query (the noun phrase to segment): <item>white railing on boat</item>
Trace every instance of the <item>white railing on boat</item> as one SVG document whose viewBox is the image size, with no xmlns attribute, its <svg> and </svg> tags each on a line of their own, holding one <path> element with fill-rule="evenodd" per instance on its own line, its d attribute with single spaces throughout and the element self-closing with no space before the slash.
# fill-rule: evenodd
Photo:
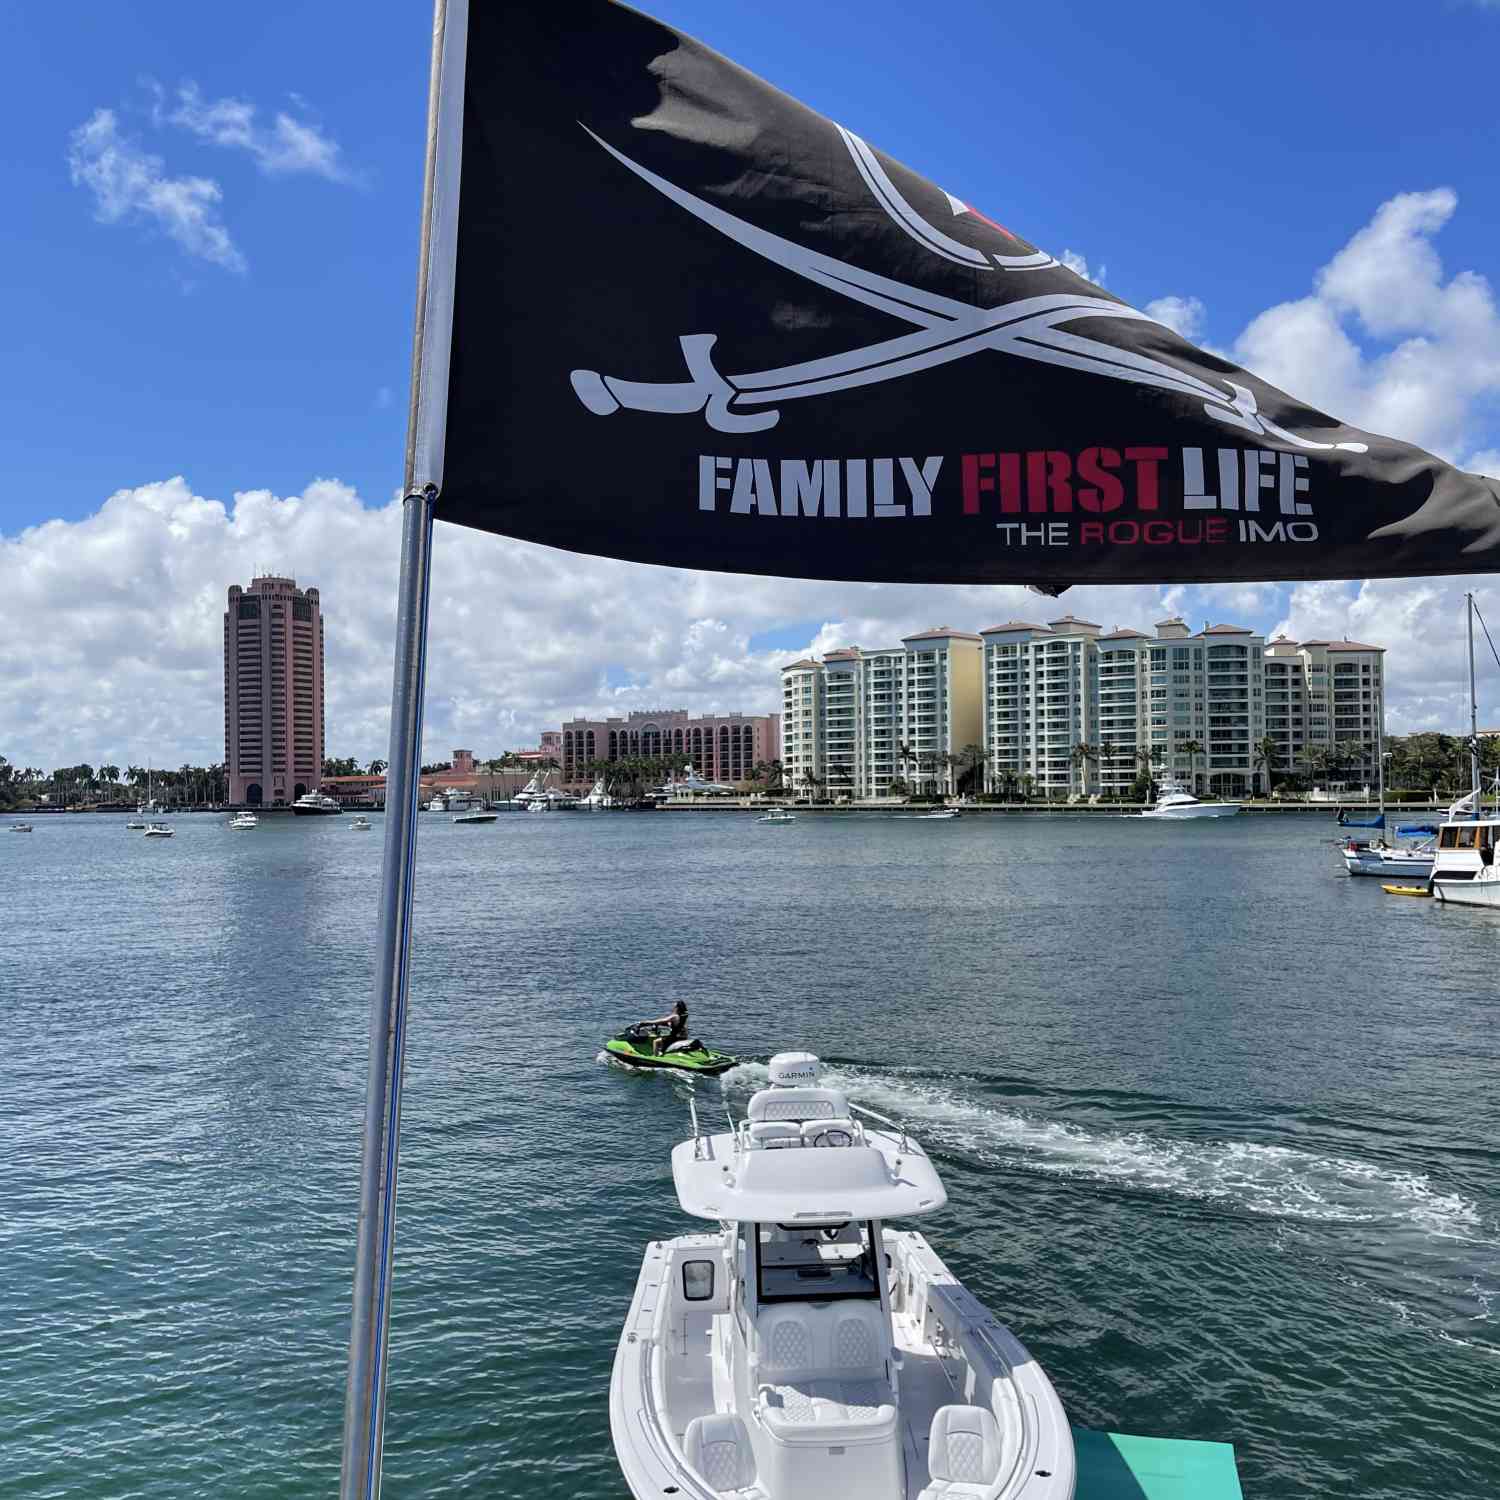
<svg viewBox="0 0 1500 1500">
<path fill-rule="evenodd" d="M 849 1107 L 851 1112 L 879 1122 L 898 1134 L 900 1147 L 905 1152 L 913 1149 L 905 1126 L 899 1122 L 858 1104 L 850 1103 Z"/>
</svg>

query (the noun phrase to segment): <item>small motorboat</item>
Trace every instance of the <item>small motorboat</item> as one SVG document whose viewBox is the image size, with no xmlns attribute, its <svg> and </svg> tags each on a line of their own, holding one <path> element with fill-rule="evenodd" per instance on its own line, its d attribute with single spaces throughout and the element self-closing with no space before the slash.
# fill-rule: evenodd
<svg viewBox="0 0 1500 1500">
<path fill-rule="evenodd" d="M 914 820 L 952 820 L 959 817 L 960 813 L 954 809 L 937 809 L 931 811 L 909 815 Z"/>
<path fill-rule="evenodd" d="M 144 831 L 148 825 L 143 821 L 139 819 L 129 819 L 124 826 L 127 830 Z"/>
<path fill-rule="evenodd" d="M 258 827 L 258 819 L 256 815 L 247 811 L 241 811 L 232 818 L 227 826 L 233 830 L 249 830 Z"/>
<path fill-rule="evenodd" d="M 900 1125 L 851 1103 L 841 1090 L 820 1086 L 817 1058 L 790 1052 L 770 1059 L 770 1086 L 751 1096 L 745 1118 L 717 1135 L 694 1132 L 672 1150 L 672 1176 L 682 1211 L 706 1222 L 695 1233 L 650 1240 L 615 1357 L 610 1388 L 610 1432 L 626 1485 L 636 1500 L 672 1495 L 763 1500 L 1073 1500 L 1078 1473 L 1074 1438 L 1064 1406 L 1039 1363 L 958 1278 L 920 1232 L 888 1223 L 940 1211 L 948 1194 L 928 1153 Z"/>
<path fill-rule="evenodd" d="M 10 825 L 9 831 L 15 833 L 30 833 L 33 831 L 32 826 L 29 822 L 18 822 Z"/>
<path fill-rule="evenodd" d="M 369 819 L 363 815 L 356 815 L 349 826 L 352 831 L 370 831 L 372 827 Z"/>
<path fill-rule="evenodd" d="M 737 1065 L 739 1058 L 712 1050 L 695 1038 L 673 1044 L 661 1054 L 653 1051 L 653 1041 L 667 1032 L 667 1026 L 656 1023 L 637 1023 L 605 1043 L 605 1054 L 608 1060 L 626 1067 L 642 1070 L 663 1070 L 708 1075 L 720 1074 Z"/>
<path fill-rule="evenodd" d="M 755 820 L 758 823 L 783 824 L 789 824 L 797 821 L 795 814 L 784 808 L 776 808 L 770 810 Z"/>
<path fill-rule="evenodd" d="M 144 838 L 172 838 L 175 831 L 170 825 L 152 823 L 144 830 Z"/>
<path fill-rule="evenodd" d="M 480 806 L 476 806 L 453 814 L 450 821 L 455 824 L 482 824 L 493 823 L 497 821 L 497 814 Z"/>
</svg>

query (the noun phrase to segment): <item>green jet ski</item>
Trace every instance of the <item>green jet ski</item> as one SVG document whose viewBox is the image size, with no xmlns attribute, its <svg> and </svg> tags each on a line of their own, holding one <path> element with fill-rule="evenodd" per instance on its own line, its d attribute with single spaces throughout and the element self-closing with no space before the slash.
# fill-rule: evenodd
<svg viewBox="0 0 1500 1500">
<path fill-rule="evenodd" d="M 652 1049 L 656 1037 L 667 1032 L 668 1026 L 652 1023 L 636 1023 L 606 1043 L 605 1052 L 611 1060 L 625 1066 L 643 1070 L 670 1070 L 687 1073 L 710 1075 L 720 1074 L 737 1065 L 738 1058 L 706 1048 L 696 1037 L 673 1044 L 666 1051 L 658 1055 Z"/>
</svg>

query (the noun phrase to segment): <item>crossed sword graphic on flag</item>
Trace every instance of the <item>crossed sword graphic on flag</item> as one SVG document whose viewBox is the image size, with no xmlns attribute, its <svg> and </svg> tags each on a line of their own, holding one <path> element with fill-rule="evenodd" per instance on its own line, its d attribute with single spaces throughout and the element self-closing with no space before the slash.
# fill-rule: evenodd
<svg viewBox="0 0 1500 1500">
<path fill-rule="evenodd" d="M 637 382 L 582 369 L 571 371 L 572 387 L 587 410 L 602 417 L 623 409 L 664 414 L 702 413 L 710 428 L 727 433 L 764 431 L 776 425 L 784 402 L 880 383 L 950 363 L 985 349 L 1199 398 L 1207 415 L 1255 435 L 1270 434 L 1302 449 L 1366 452 L 1365 443 L 1320 443 L 1282 429 L 1259 412 L 1253 392 L 1226 379 L 1226 390 L 1165 363 L 1067 331 L 1065 325 L 1086 318 L 1155 322 L 1143 313 L 1113 300 L 1084 293 L 1047 295 L 981 308 L 847 264 L 750 224 L 683 190 L 629 158 L 579 123 L 607 153 L 673 202 L 739 244 L 813 282 L 913 325 L 913 332 L 822 359 L 747 374 L 723 375 L 712 362 L 716 334 L 683 335 L 679 341 L 690 380 L 668 383 Z M 979 269 L 1012 273 L 1057 266 L 1046 252 L 1020 257 L 988 255 L 943 234 L 910 208 L 865 142 L 839 126 L 842 137 L 866 185 L 898 227 L 933 253 Z M 949 195 L 957 213 L 966 207 Z"/>
</svg>

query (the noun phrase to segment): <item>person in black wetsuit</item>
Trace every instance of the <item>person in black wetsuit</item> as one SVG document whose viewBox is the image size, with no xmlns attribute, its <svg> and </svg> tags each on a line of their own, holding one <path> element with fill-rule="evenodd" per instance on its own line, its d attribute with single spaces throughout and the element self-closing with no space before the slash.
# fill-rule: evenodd
<svg viewBox="0 0 1500 1500">
<path fill-rule="evenodd" d="M 665 1053 L 669 1047 L 687 1038 L 688 1018 L 688 1007 L 684 1001 L 678 1000 L 671 1011 L 667 1015 L 641 1024 L 648 1025 L 664 1025 L 670 1027 L 666 1034 L 655 1036 L 652 1045 L 653 1053 L 657 1055 Z"/>
</svg>

